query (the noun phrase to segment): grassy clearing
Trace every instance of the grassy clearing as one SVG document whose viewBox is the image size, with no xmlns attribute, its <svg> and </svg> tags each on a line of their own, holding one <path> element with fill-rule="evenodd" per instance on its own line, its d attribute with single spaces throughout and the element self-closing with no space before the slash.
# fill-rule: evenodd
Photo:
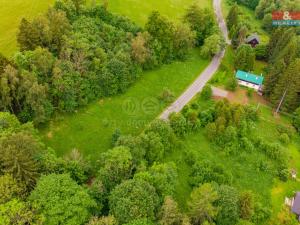
<svg viewBox="0 0 300 225">
<path fill-rule="evenodd" d="M 212 8 L 211 1 L 205 0 L 160 0 L 162 1 L 154 0 L 149 0 L 145 1 L 137 0 L 110 0 L 108 5 L 110 11 L 118 13 L 127 16 L 141 25 L 145 24 L 149 14 L 154 10 L 158 11 L 164 15 L 165 15 L 173 20 L 177 21 L 181 19 L 184 14 L 185 10 L 194 2 L 198 4 L 202 7 L 207 7 Z M 102 1 L 104 0 L 99 0 Z"/>
<path fill-rule="evenodd" d="M 205 138 L 205 129 L 201 129 L 197 132 L 186 136 L 182 143 L 181 147 L 177 149 L 167 157 L 166 161 L 172 161 L 176 162 L 179 174 L 178 183 L 176 190 L 176 199 L 185 211 L 187 202 L 192 188 L 189 184 L 189 175 L 191 172 L 191 168 L 184 159 L 186 158 L 188 152 L 193 152 L 195 157 L 202 159 L 206 159 L 221 165 L 232 173 L 233 177 L 233 181 L 232 185 L 239 190 L 250 190 L 260 196 L 263 203 L 272 206 L 272 215 L 271 220 L 273 221 L 282 207 L 286 196 L 292 196 L 295 191 L 299 190 L 300 185 L 299 181 L 289 179 L 287 182 L 281 182 L 272 174 L 267 171 L 258 170 L 259 162 L 268 162 L 271 166 L 274 162 L 270 160 L 262 153 L 257 151 L 249 152 L 244 152 L 241 150 L 241 155 L 227 155 L 223 152 L 214 148 L 214 146 Z M 277 125 L 290 126 L 290 116 L 282 116 L 278 118 L 273 116 L 271 108 L 265 105 L 259 105 L 260 113 L 260 120 L 256 124 L 255 130 L 252 135 L 257 135 L 268 141 L 276 142 L 280 143 L 279 138 L 280 134 L 277 130 Z M 290 168 L 294 168 L 300 172 L 300 167 L 299 163 L 300 157 L 300 138 L 296 136 L 289 145 L 285 146 L 290 156 Z M 200 106 L 205 110 L 212 102 L 205 102 Z M 257 105 L 257 102 L 253 101 L 248 103 Z M 271 222 L 267 224 L 273 224 Z"/>
<path fill-rule="evenodd" d="M 194 50 L 190 58 L 184 62 L 175 62 L 171 64 L 163 66 L 159 69 L 143 73 L 139 81 L 128 90 L 125 94 L 109 98 L 105 98 L 94 103 L 74 114 L 68 115 L 60 115 L 51 121 L 47 128 L 42 129 L 43 138 L 46 144 L 54 148 L 60 156 L 75 148 L 79 149 L 85 156 L 93 154 L 93 158 L 110 147 L 111 137 L 116 128 L 119 128 L 123 134 L 138 134 L 143 128 L 147 124 L 159 115 L 162 110 L 166 107 L 166 104 L 159 101 L 158 98 L 164 88 L 168 88 L 177 96 L 181 94 L 184 90 L 200 73 L 208 64 L 208 61 L 201 59 L 199 55 L 198 50 Z"/>
</svg>

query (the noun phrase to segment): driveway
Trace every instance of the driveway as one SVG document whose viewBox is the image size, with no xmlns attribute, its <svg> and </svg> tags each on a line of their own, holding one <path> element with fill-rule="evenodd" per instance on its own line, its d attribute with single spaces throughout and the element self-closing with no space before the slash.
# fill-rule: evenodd
<svg viewBox="0 0 300 225">
<path fill-rule="evenodd" d="M 202 90 L 205 85 L 211 78 L 218 69 L 223 57 L 224 57 L 225 51 L 226 50 L 222 50 L 221 52 L 214 56 L 211 62 L 206 68 L 198 77 L 186 90 L 177 100 L 173 103 L 161 114 L 159 118 L 163 120 L 168 120 L 169 115 L 174 112 L 180 112 L 185 105 L 190 102 L 191 99 L 198 93 Z M 230 40 L 228 38 L 228 32 L 225 21 L 224 21 L 221 9 L 221 0 L 214 0 L 213 2 L 214 10 L 220 29 L 225 39 L 227 44 L 230 44 Z"/>
</svg>

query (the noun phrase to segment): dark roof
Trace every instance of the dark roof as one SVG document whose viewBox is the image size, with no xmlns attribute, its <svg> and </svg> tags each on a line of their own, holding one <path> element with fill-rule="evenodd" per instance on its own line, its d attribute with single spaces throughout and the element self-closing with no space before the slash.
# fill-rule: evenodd
<svg viewBox="0 0 300 225">
<path fill-rule="evenodd" d="M 298 215 L 300 215 L 300 192 L 297 192 L 294 198 L 294 201 L 292 207 L 292 212 Z"/>
<path fill-rule="evenodd" d="M 248 36 L 245 41 L 247 42 L 245 43 L 248 43 L 254 40 L 257 40 L 258 43 L 260 43 L 260 39 L 258 35 L 256 34 L 251 34 L 253 35 Z"/>
</svg>

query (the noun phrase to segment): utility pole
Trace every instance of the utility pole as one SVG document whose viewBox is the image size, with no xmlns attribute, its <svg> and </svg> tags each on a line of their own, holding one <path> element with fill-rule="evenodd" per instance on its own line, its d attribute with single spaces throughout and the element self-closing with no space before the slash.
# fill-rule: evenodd
<svg viewBox="0 0 300 225">
<path fill-rule="evenodd" d="M 286 88 L 280 101 L 278 106 L 276 110 L 276 114 L 278 114 L 279 111 L 283 102 L 287 92 L 287 88 Z"/>
</svg>

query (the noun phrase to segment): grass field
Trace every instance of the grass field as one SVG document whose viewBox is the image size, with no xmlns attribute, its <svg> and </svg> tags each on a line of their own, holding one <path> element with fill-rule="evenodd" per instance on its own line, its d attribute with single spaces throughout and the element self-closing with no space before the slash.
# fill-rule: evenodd
<svg viewBox="0 0 300 225">
<path fill-rule="evenodd" d="M 166 105 L 160 102 L 158 98 L 164 88 L 169 88 L 177 97 L 192 82 L 207 65 L 208 61 L 202 60 L 199 56 L 198 50 L 195 50 L 189 59 L 184 62 L 175 62 L 169 65 L 163 66 L 159 69 L 143 73 L 139 81 L 134 85 L 123 95 L 102 99 L 75 113 L 70 115 L 61 115 L 52 120 L 47 128 L 42 129 L 43 138 L 46 143 L 57 151 L 59 155 L 63 155 L 74 148 L 79 149 L 85 156 L 90 155 L 95 156 L 104 151 L 110 148 L 111 139 L 112 135 L 116 128 L 120 129 L 122 133 L 129 134 L 137 134 L 142 130 L 144 126 L 157 117 Z"/>
<path fill-rule="evenodd" d="M 198 4 L 202 7 L 212 8 L 211 0 L 146 0 L 148 1 L 142 0 L 109 0 L 109 5 L 108 3 L 109 10 L 120 14 L 125 15 L 132 19 L 141 25 L 143 25 L 147 20 L 149 14 L 154 10 L 158 11 L 169 18 L 176 21 L 180 20 L 184 14 L 185 10 L 194 2 Z M 104 0 L 99 0 L 102 1 Z"/>
<path fill-rule="evenodd" d="M 298 178 L 298 181 L 290 179 L 286 182 L 280 181 L 267 171 L 262 171 L 258 170 L 258 165 L 260 161 L 272 163 L 263 153 L 257 151 L 249 152 L 243 152 L 239 155 L 227 155 L 223 152 L 214 148 L 206 138 L 204 128 L 185 137 L 182 142 L 182 146 L 176 150 L 166 158 L 166 161 L 172 161 L 176 162 L 179 176 L 176 191 L 176 198 L 180 205 L 185 210 L 187 200 L 193 188 L 189 184 L 189 175 L 191 171 L 191 166 L 184 160 L 188 152 L 192 152 L 194 157 L 211 161 L 221 165 L 233 174 L 233 181 L 232 185 L 239 190 L 250 190 L 260 196 L 260 201 L 268 205 L 272 208 L 272 215 L 270 220 L 267 224 L 272 225 L 274 220 L 276 220 L 277 214 L 283 207 L 285 196 L 291 197 L 295 191 L 299 191 L 300 184 Z M 260 105 L 260 118 L 253 133 L 261 137 L 266 140 L 279 143 L 279 134 L 277 130 L 277 125 L 291 126 L 290 121 L 290 116 L 282 116 L 277 118 L 272 115 L 272 109 L 264 105 Z M 290 162 L 289 169 L 294 168 L 300 172 L 299 160 L 300 162 L 300 140 L 299 136 L 295 135 L 290 144 L 285 146 L 290 156 Z M 205 109 L 212 103 L 206 102 L 201 104 L 201 108 Z M 255 104 L 254 101 L 249 104 Z"/>
<path fill-rule="evenodd" d="M 31 19 L 45 12 L 56 0 L 0 0 L 0 52 L 8 57 L 14 54 L 18 50 L 16 36 L 21 18 Z M 148 1 L 140 0 L 109 0 L 108 2 L 109 10 L 113 12 L 127 16 L 140 25 L 144 25 L 149 14 L 155 9 L 175 21 L 180 20 L 186 8 L 195 2 L 203 7 L 212 7 L 211 0 L 146 0 Z M 97 2 L 101 2 L 104 0 L 87 0 L 88 4 L 95 1 Z"/>
</svg>

